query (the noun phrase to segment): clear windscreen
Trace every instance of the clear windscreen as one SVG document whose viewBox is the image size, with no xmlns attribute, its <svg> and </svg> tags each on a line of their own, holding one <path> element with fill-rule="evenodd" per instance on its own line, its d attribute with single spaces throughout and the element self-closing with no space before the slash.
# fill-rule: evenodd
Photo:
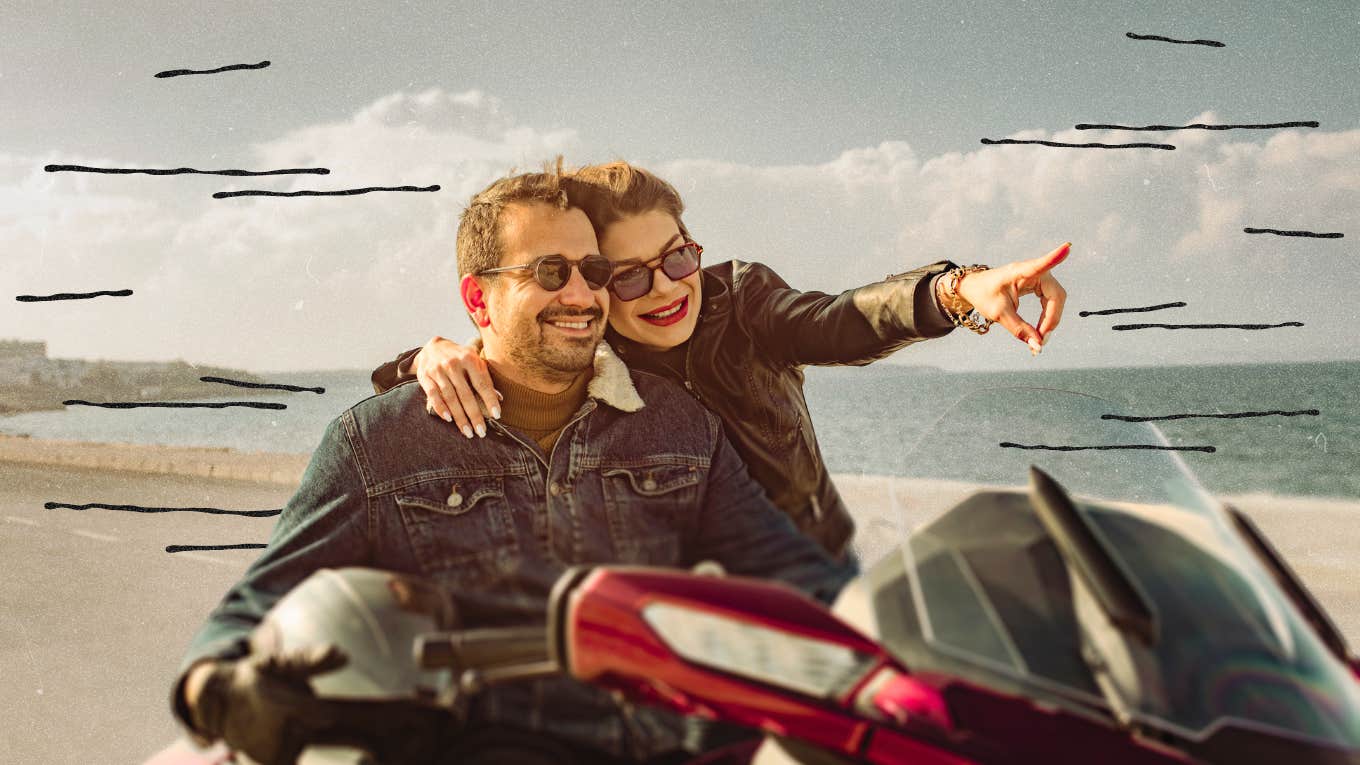
<svg viewBox="0 0 1360 765">
<path fill-rule="evenodd" d="M 1189 472 L 1156 426 L 1134 421 L 1114 403 L 1082 394 L 1049 389 L 1005 388 L 972 393 L 942 415 L 910 451 L 907 464 L 914 477 L 894 483 L 895 526 L 907 539 L 897 548 L 910 578 L 912 609 L 924 642 L 939 654 L 1024 683 L 1119 709 L 1133 719 L 1197 739 L 1219 724 L 1229 723 L 1360 748 L 1360 687 L 1348 666 L 1328 649 L 1224 510 Z M 1065 489 L 1096 538 L 1152 612 L 1157 633 L 1149 645 L 1111 624 L 1105 612 L 1077 606 L 1080 579 L 1034 512 L 1028 491 L 1031 465 L 1047 473 Z M 1083 650 L 1096 652 L 1099 665 L 1116 667 L 1117 683 L 1099 683 Z"/>
</svg>

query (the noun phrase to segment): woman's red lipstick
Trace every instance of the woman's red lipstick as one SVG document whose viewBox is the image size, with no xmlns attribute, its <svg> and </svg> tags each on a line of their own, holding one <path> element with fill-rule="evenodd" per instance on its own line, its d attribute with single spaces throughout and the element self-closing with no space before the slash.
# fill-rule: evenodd
<svg viewBox="0 0 1360 765">
<path fill-rule="evenodd" d="M 676 323 L 687 315 L 688 307 L 688 295 L 670 304 L 648 314 L 639 315 L 639 319 L 656 326 L 668 326 Z M 663 313 L 675 308 L 680 307 L 672 314 L 659 319 L 652 314 Z"/>
</svg>

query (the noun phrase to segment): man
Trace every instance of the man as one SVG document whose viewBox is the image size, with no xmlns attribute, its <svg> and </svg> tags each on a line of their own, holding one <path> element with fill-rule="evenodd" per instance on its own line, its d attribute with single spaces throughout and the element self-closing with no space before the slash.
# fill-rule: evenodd
<svg viewBox="0 0 1360 765">
<path fill-rule="evenodd" d="M 332 422 L 263 553 L 221 603 L 192 643 L 173 697 L 176 715 L 202 739 L 222 738 L 260 759 L 287 759 L 309 726 L 307 678 L 338 666 L 336 654 L 251 657 L 245 638 L 275 601 L 317 568 L 362 565 L 422 575 L 452 590 L 467 628 L 541 623 L 550 587 L 568 566 L 593 562 L 680 566 L 715 559 L 732 573 L 776 577 L 827 600 L 849 577 L 771 505 L 724 437 L 717 419 L 672 382 L 628 370 L 601 340 L 609 307 L 606 285 L 612 272 L 585 214 L 570 204 L 559 172 L 503 178 L 476 196 L 462 216 L 457 239 L 462 301 L 482 334 L 482 355 L 504 399 L 485 440 L 468 441 L 425 413 L 425 396 L 417 385 L 404 385 L 359 403 Z M 680 746 L 674 719 L 662 713 L 624 711 L 607 695 L 565 677 L 495 687 L 473 702 L 472 725 L 544 732 L 593 758 L 653 756 Z"/>
</svg>

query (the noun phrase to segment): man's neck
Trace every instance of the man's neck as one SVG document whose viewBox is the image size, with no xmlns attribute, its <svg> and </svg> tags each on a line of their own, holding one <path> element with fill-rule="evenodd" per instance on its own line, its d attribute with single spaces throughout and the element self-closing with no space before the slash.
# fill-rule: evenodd
<svg viewBox="0 0 1360 765">
<path fill-rule="evenodd" d="M 550 454 L 559 436 L 570 419 L 581 407 L 587 396 L 587 387 L 592 375 L 589 369 L 583 371 L 562 390 L 557 392 L 547 392 L 526 386 L 500 374 L 497 368 L 491 367 L 492 382 L 502 397 L 502 412 L 500 420 L 503 425 L 524 432 L 537 442 L 544 452 Z"/>
<path fill-rule="evenodd" d="M 543 394 L 554 395 L 559 394 L 567 390 L 579 379 L 582 373 L 570 374 L 566 373 L 549 375 L 530 371 L 515 363 L 491 358 L 484 356 L 493 374 L 521 386 Z"/>
</svg>

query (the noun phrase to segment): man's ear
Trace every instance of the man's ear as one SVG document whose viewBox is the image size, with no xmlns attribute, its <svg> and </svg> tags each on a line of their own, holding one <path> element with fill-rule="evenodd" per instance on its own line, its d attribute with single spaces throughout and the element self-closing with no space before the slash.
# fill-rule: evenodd
<svg viewBox="0 0 1360 765">
<path fill-rule="evenodd" d="M 484 328 L 490 325 L 489 311 L 486 302 L 486 294 L 482 286 L 474 275 L 465 275 L 460 282 L 460 293 L 465 307 L 475 324 L 479 327 Z"/>
</svg>

